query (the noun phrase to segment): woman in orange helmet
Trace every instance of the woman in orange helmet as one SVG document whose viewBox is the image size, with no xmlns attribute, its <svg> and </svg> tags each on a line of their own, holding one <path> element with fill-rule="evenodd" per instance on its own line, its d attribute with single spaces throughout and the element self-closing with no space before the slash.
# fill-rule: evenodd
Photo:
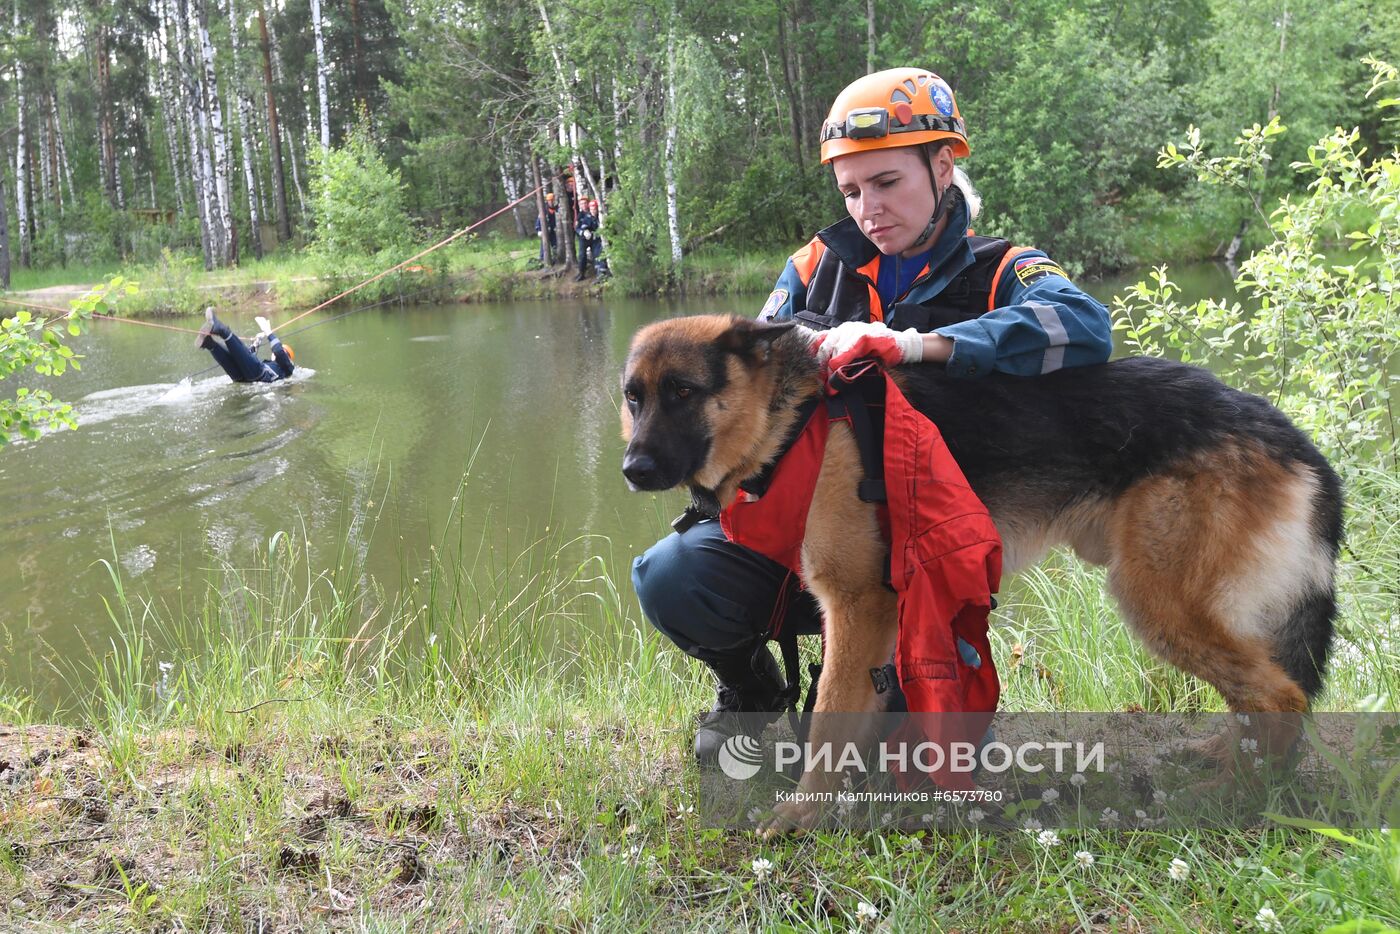
<svg viewBox="0 0 1400 934">
<path fill-rule="evenodd" d="M 821 130 L 821 162 L 831 165 L 849 216 L 824 229 L 789 259 L 759 317 L 769 320 L 794 319 L 811 328 L 830 330 L 820 348 L 822 360 L 875 355 L 890 364 L 925 361 L 943 363 L 951 376 L 978 377 L 995 370 L 1025 376 L 1107 360 L 1112 345 L 1107 309 L 1076 287 L 1045 252 L 969 232 L 981 203 L 966 175 L 954 163 L 970 153 L 964 122 L 951 88 L 937 74 L 918 68 L 897 68 L 865 76 L 850 84 L 836 99 Z M 712 763 L 738 721 L 722 714 L 774 711 L 785 684 L 766 643 L 774 617 L 786 632 L 819 632 L 815 601 L 792 587 L 782 566 L 727 540 L 716 521 L 702 521 L 657 543 L 633 564 L 633 581 L 646 617 L 686 652 L 708 663 L 720 681 L 714 715 L 701 723 L 694 749 L 702 763 Z"/>
</svg>

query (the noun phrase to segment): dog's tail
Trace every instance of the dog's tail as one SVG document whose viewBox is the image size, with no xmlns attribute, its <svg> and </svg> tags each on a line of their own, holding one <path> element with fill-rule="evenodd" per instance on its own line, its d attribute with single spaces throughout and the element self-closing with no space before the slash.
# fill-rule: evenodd
<svg viewBox="0 0 1400 934">
<path fill-rule="evenodd" d="M 1312 701 L 1321 691 L 1332 644 L 1336 611 L 1334 572 L 1343 537 L 1342 494 L 1340 479 L 1322 457 L 1318 454 L 1308 465 L 1316 483 L 1311 499 L 1312 513 L 1310 527 L 1312 540 L 1307 545 L 1325 553 L 1329 571 L 1324 580 L 1312 582 L 1295 600 L 1275 635 L 1274 658 Z"/>
</svg>

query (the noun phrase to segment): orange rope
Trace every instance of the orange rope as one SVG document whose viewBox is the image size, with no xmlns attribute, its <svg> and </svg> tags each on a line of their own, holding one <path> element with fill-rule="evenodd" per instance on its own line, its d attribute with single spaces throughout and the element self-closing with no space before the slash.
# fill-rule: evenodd
<svg viewBox="0 0 1400 934">
<path fill-rule="evenodd" d="M 27 309 L 39 309 L 56 312 L 62 316 L 66 317 L 72 313 L 70 309 L 63 309 L 56 307 L 34 302 L 20 302 L 4 299 L 0 299 L 0 304 L 5 304 Z"/>
<path fill-rule="evenodd" d="M 540 185 L 489 215 L 392 267 L 365 280 L 283 323 L 281 327 L 289 326 L 304 317 L 327 307 L 340 299 L 445 246 L 533 196 L 541 189 Z M 92 317 L 121 323 L 125 323 L 195 334 L 199 330 L 129 318 L 122 318 L 93 312 Z M 72 311 L 38 303 L 0 299 L 0 303 L 24 308 L 39 309 L 55 312 L 64 317 L 71 317 Z"/>
<path fill-rule="evenodd" d="M 278 327 L 287 327 L 304 317 L 325 308 L 342 298 L 443 247 L 536 194 L 544 185 L 540 185 L 489 215 L 392 267 L 367 279 L 312 308 L 283 323 Z"/>
</svg>

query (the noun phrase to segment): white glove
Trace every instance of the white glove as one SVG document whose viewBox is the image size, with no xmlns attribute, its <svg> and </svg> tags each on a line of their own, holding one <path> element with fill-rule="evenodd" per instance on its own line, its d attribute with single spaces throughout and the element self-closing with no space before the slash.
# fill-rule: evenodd
<svg viewBox="0 0 1400 934">
<path fill-rule="evenodd" d="M 584 229 L 582 232 L 582 238 L 585 240 L 591 240 L 593 237 L 593 231 L 590 229 Z"/>
<path fill-rule="evenodd" d="M 867 345 L 891 342 L 898 353 L 900 363 L 919 363 L 923 357 L 923 334 L 911 328 L 901 332 L 892 330 L 881 322 L 846 322 L 825 333 L 817 354 L 818 363 L 823 366 L 831 359 L 852 350 L 863 341 L 867 341 Z"/>
</svg>

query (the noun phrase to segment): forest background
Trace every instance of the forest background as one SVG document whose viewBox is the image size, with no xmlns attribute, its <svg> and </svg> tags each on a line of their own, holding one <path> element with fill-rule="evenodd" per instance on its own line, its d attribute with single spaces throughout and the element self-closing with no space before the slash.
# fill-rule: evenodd
<svg viewBox="0 0 1400 934">
<path fill-rule="evenodd" d="M 1361 57 L 1399 58 L 1400 21 L 1390 0 L 1202 0 L 1038 3 L 857 0 L 563 2 L 541 0 L 4 0 L 0 22 L 0 287 L 9 287 L 12 270 L 103 270 L 164 262 L 218 268 L 276 255 L 400 259 L 406 248 L 455 230 L 545 182 L 566 202 L 574 178 L 602 201 L 609 258 L 632 292 L 674 288 L 697 257 L 713 266 L 755 251 L 781 257 L 841 214 L 841 205 L 817 156 L 817 134 L 829 103 L 844 84 L 872 69 L 916 63 L 939 72 L 955 89 L 973 146 L 966 167 L 988 203 L 979 231 L 1039 245 L 1080 274 L 1247 249 L 1268 234 L 1260 212 L 1304 184 L 1288 167 L 1335 126 L 1360 127 L 1361 144 L 1377 150 L 1389 132 L 1363 98 L 1371 76 Z M 1158 150 L 1194 123 L 1217 152 L 1228 152 L 1239 129 L 1277 117 L 1290 128 L 1245 190 L 1191 187 L 1185 174 L 1157 171 Z M 501 220 L 501 236 L 530 236 L 537 205 L 532 199 Z"/>
</svg>

